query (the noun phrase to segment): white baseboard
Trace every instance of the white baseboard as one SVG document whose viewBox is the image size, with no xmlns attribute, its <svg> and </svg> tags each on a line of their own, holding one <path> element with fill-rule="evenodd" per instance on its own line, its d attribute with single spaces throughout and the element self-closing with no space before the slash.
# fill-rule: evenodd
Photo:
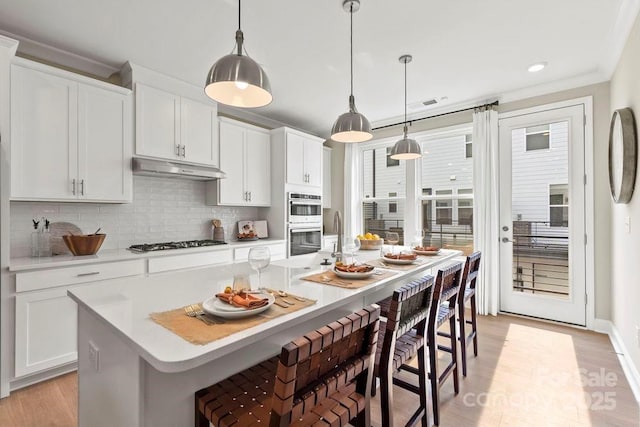
<svg viewBox="0 0 640 427">
<path fill-rule="evenodd" d="M 614 350 L 618 356 L 621 366 L 637 402 L 640 402 L 640 374 L 631 359 L 629 358 L 627 348 L 618 330 L 611 321 L 602 319 L 594 319 L 593 329 L 594 331 L 608 334 Z"/>
</svg>

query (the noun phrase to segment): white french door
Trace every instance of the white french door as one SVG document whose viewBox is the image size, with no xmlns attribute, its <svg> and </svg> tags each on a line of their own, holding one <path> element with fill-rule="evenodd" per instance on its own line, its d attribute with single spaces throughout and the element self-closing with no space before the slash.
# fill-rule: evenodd
<svg viewBox="0 0 640 427">
<path fill-rule="evenodd" d="M 499 121 L 500 173 L 500 311 L 508 312 L 579 325 L 586 325 L 585 228 L 585 158 L 584 105 L 566 107 L 509 117 Z"/>
</svg>

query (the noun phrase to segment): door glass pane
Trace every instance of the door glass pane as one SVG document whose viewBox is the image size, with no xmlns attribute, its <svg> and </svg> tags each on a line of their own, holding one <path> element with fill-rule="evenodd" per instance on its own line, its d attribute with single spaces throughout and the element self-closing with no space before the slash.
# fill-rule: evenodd
<svg viewBox="0 0 640 427">
<path fill-rule="evenodd" d="M 512 201 L 513 225 L 513 291 L 567 299 L 569 295 L 569 216 L 570 202 L 568 189 L 569 173 L 568 152 L 569 123 L 565 121 L 526 128 L 512 130 Z"/>
</svg>

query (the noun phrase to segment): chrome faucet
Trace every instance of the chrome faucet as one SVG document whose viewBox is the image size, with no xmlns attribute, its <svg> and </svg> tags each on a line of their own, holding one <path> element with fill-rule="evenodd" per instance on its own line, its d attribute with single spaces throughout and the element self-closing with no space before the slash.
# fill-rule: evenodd
<svg viewBox="0 0 640 427">
<path fill-rule="evenodd" d="M 339 211 L 336 211 L 334 217 L 334 230 L 337 234 L 337 243 L 331 256 L 336 258 L 336 262 L 343 260 L 342 248 L 343 244 L 342 242 L 343 236 L 342 237 L 343 231 L 343 227 L 341 215 Z"/>
</svg>

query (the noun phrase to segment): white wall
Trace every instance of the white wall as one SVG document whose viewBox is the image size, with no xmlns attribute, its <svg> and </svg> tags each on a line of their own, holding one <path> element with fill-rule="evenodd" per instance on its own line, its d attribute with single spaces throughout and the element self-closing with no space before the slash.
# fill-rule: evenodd
<svg viewBox="0 0 640 427">
<path fill-rule="evenodd" d="M 85 233 L 93 233 L 99 226 L 107 236 L 101 249 L 117 249 L 126 248 L 133 244 L 211 238 L 211 219 L 222 219 L 226 241 L 234 238 L 238 220 L 260 219 L 258 208 L 244 207 L 218 207 L 205 205 L 205 182 L 182 179 L 134 176 L 134 202 L 130 204 L 103 204 L 23 202 L 11 202 L 10 212 L 11 224 L 11 258 L 30 256 L 30 235 L 32 231 L 31 219 L 45 217 L 52 222 L 69 222 L 75 224 Z"/>
<path fill-rule="evenodd" d="M 636 369 L 640 370 L 640 350 L 636 335 L 636 329 L 640 324 L 640 277 L 636 268 L 640 255 L 640 188 L 636 187 L 634 196 L 628 205 L 611 203 L 611 221 L 610 225 L 611 241 L 611 289 L 612 293 L 611 318 L 622 338 Z M 620 60 L 611 81 L 611 109 L 609 117 L 615 109 L 631 107 L 635 114 L 637 125 L 640 115 L 640 18 L 638 18 L 631 32 Z M 630 218 L 631 229 L 629 234 L 625 231 L 624 222 L 626 217 Z"/>
</svg>

